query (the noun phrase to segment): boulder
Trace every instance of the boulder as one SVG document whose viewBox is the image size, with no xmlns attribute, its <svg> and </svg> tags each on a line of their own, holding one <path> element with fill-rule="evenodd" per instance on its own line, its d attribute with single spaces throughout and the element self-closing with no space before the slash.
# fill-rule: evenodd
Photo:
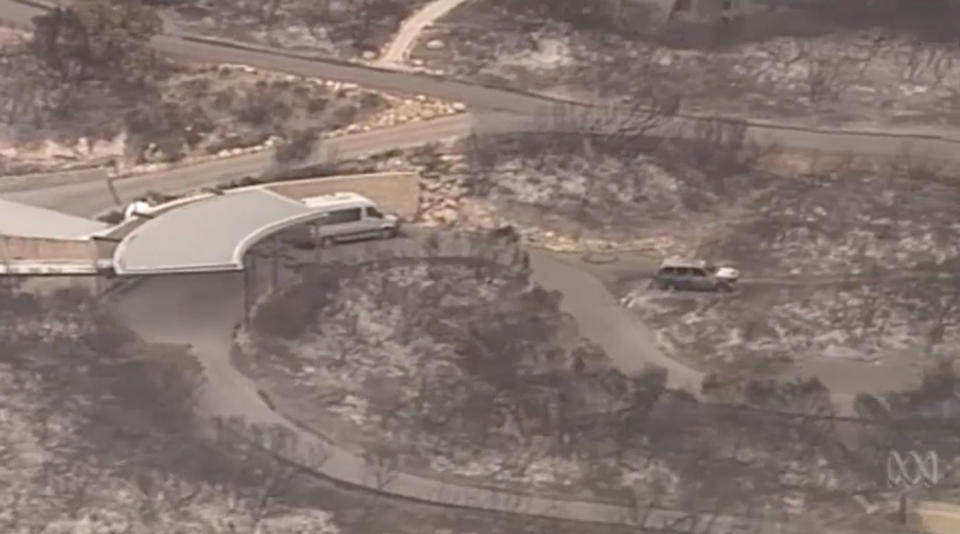
<svg viewBox="0 0 960 534">
<path fill-rule="evenodd" d="M 449 208 L 445 208 L 434 211 L 431 218 L 438 222 L 445 223 L 451 223 L 455 222 L 458 218 L 458 214 L 456 210 Z"/>
</svg>

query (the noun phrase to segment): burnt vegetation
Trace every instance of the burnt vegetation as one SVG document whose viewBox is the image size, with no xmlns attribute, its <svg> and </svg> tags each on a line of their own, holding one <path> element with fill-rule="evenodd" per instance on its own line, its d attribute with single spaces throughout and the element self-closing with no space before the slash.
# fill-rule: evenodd
<svg viewBox="0 0 960 534">
<path fill-rule="evenodd" d="M 254 321 L 259 352 L 252 358 L 260 380 L 270 375 L 273 392 L 297 393 L 285 406 L 301 406 L 310 399 L 311 412 L 347 409 L 338 399 L 363 397 L 365 408 L 351 417 L 373 437 L 346 430 L 337 435 L 365 443 L 374 463 L 404 471 L 444 458 L 453 464 L 495 458 L 499 469 L 485 475 L 484 481 L 510 487 L 529 487 L 528 477 L 543 476 L 545 462 L 571 462 L 579 467 L 571 485 L 536 482 L 545 492 L 597 497 L 633 505 L 640 516 L 655 508 L 681 509 L 708 516 L 743 515 L 758 517 L 798 500 L 801 514 L 862 517 L 854 496 L 865 494 L 881 500 L 888 495 L 876 491 L 884 453 L 870 440 L 847 441 L 844 428 L 873 428 L 880 419 L 852 421 L 837 414 L 828 390 L 816 380 L 782 383 L 716 377 L 705 386 L 703 400 L 666 388 L 666 372 L 653 368 L 629 378 L 612 367 L 601 349 L 578 338 L 558 310 L 558 296 L 538 289 L 519 291 L 525 281 L 479 261 L 458 260 L 323 268 L 274 300 L 285 305 L 262 305 L 258 314 L 274 314 L 289 305 L 282 318 L 308 317 L 306 328 L 279 332 Z"/>
<path fill-rule="evenodd" d="M 579 0 L 544 1 L 540 0 L 489 0 L 492 5 L 520 15 L 533 31 L 544 19 L 562 22 L 579 31 L 603 33 L 613 32 L 627 38 L 650 40 L 670 46 L 714 48 L 768 39 L 776 36 L 808 37 L 841 31 L 881 28 L 892 33 L 909 35 L 924 41 L 940 43 L 955 43 L 960 27 L 960 3 L 955 0 L 762 0 L 744 1 L 742 9 L 722 10 L 720 0 L 700 2 L 710 7 L 707 15 L 686 17 L 680 1 L 606 0 L 587 4 Z M 698 2 L 686 2 L 692 6 Z"/>
<path fill-rule="evenodd" d="M 177 161 L 191 155 L 208 155 L 239 148 L 261 145 L 273 137 L 285 140 L 278 151 L 280 163 L 300 163 L 313 156 L 314 140 L 324 131 L 340 129 L 386 109 L 390 103 L 376 93 L 344 90 L 268 73 L 248 72 L 227 66 L 187 66 L 156 56 L 148 41 L 162 31 L 162 21 L 155 7 L 137 1 L 85 0 L 35 17 L 32 36 L 26 37 L 12 31 L 4 34 L 0 49 L 0 123 L 6 125 L 16 148 L 27 147 L 36 140 L 53 140 L 77 151 L 75 157 L 94 158 L 93 163 Z M 114 143 L 122 143 L 123 154 L 116 154 Z M 15 155 L 11 164 L 20 164 Z"/>
<path fill-rule="evenodd" d="M 317 42 L 350 56 L 359 54 L 365 51 L 376 51 L 385 44 L 401 22 L 419 2 L 415 0 L 361 0 L 350 2 L 338 2 L 331 0 L 277 0 L 255 1 L 216 0 L 211 2 L 195 2 L 187 0 L 168 0 L 154 3 L 173 9 L 186 20 L 200 20 L 216 18 L 220 24 L 211 31 L 242 34 L 251 30 L 280 31 L 293 27 L 303 27 Z"/>
</svg>

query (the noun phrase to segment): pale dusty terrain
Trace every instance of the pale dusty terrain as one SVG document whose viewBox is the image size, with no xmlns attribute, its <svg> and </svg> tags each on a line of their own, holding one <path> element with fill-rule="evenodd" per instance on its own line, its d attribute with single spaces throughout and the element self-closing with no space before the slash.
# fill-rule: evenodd
<svg viewBox="0 0 960 534">
<path fill-rule="evenodd" d="M 274 2 L 260 2 L 248 0 L 212 0 L 205 2 L 180 4 L 164 10 L 163 14 L 167 31 L 180 31 L 281 48 L 304 54 L 341 57 L 345 59 L 373 59 L 400 27 L 401 22 L 417 10 L 427 0 L 386 0 L 359 2 L 340 0 L 286 0 Z"/>
</svg>

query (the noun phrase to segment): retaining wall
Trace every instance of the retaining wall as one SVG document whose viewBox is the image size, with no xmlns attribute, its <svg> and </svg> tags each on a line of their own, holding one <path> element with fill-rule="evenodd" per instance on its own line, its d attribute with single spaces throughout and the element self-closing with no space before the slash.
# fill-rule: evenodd
<svg viewBox="0 0 960 534">
<path fill-rule="evenodd" d="M 47 261 L 93 262 L 97 257 L 97 247 L 93 241 L 85 240 L 68 240 L 12 236 L 0 236 L 0 261 L 30 260 Z"/>
<path fill-rule="evenodd" d="M 273 291 L 280 290 L 300 282 L 303 269 L 334 265 L 349 266 L 392 260 L 416 260 L 462 258 L 481 258 L 509 268 L 524 270 L 529 270 L 529 259 L 518 239 L 508 234 L 469 232 L 434 232 L 410 226 L 404 236 L 387 241 L 375 240 L 335 246 L 328 249 L 316 249 L 308 261 L 300 264 L 287 257 L 278 257 L 275 266 L 272 251 L 275 242 L 269 237 L 253 248 L 245 259 L 251 304 L 270 297 Z M 285 238 L 281 232 L 277 237 L 280 242 Z M 275 288 L 273 281 L 275 268 L 277 283 Z"/>
<path fill-rule="evenodd" d="M 908 501 L 906 514 L 907 526 L 919 532 L 934 534 L 955 534 L 960 532 L 960 505 L 941 502 L 927 501 Z"/>
<path fill-rule="evenodd" d="M 396 239 L 384 242 L 373 241 L 346 247 L 335 247 L 323 252 L 321 259 L 324 264 L 341 264 L 350 265 L 389 260 L 406 259 L 476 258 L 496 263 L 505 267 L 526 269 L 528 261 L 519 240 L 505 234 L 498 236 L 492 233 L 466 232 L 433 232 L 425 230 L 413 229 L 407 238 Z"/>
<path fill-rule="evenodd" d="M 385 209 L 408 219 L 416 216 L 419 208 L 419 191 L 418 174 L 414 172 L 396 172 L 313 178 L 284 182 L 268 185 L 268 189 L 288 197 L 300 199 L 325 194 L 348 191 L 358 193 L 369 198 Z"/>
<path fill-rule="evenodd" d="M 25 191 L 36 189 L 82 183 L 101 181 L 105 182 L 109 178 L 106 170 L 103 166 L 69 171 L 6 176 L 0 176 L 0 192 L 7 193 Z"/>
<path fill-rule="evenodd" d="M 908 172 L 912 170 L 919 172 L 930 171 L 938 175 L 947 175 L 960 170 L 960 165 L 954 162 L 944 160 L 911 158 L 908 153 L 902 153 L 886 155 L 860 155 L 848 153 L 783 148 L 777 147 L 759 158 L 755 164 L 757 168 L 778 174 L 791 175 L 822 175 L 849 169 L 882 173 L 888 173 L 893 169 Z"/>
<path fill-rule="evenodd" d="M 28 275 L 16 276 L 19 282 L 18 289 L 24 292 L 40 296 L 47 296 L 63 290 L 69 290 L 81 292 L 98 299 L 102 299 L 136 285 L 141 280 L 138 278 L 109 276 L 101 274 L 99 275 L 55 275 L 33 276 Z"/>
</svg>

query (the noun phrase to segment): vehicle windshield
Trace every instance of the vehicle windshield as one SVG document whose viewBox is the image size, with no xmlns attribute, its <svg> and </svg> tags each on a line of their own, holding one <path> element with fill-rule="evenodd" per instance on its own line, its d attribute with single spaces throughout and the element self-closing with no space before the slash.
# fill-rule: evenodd
<svg viewBox="0 0 960 534">
<path fill-rule="evenodd" d="M 376 208 L 372 207 L 367 207 L 367 215 L 368 217 L 377 218 L 383 218 L 383 214 Z"/>
</svg>

